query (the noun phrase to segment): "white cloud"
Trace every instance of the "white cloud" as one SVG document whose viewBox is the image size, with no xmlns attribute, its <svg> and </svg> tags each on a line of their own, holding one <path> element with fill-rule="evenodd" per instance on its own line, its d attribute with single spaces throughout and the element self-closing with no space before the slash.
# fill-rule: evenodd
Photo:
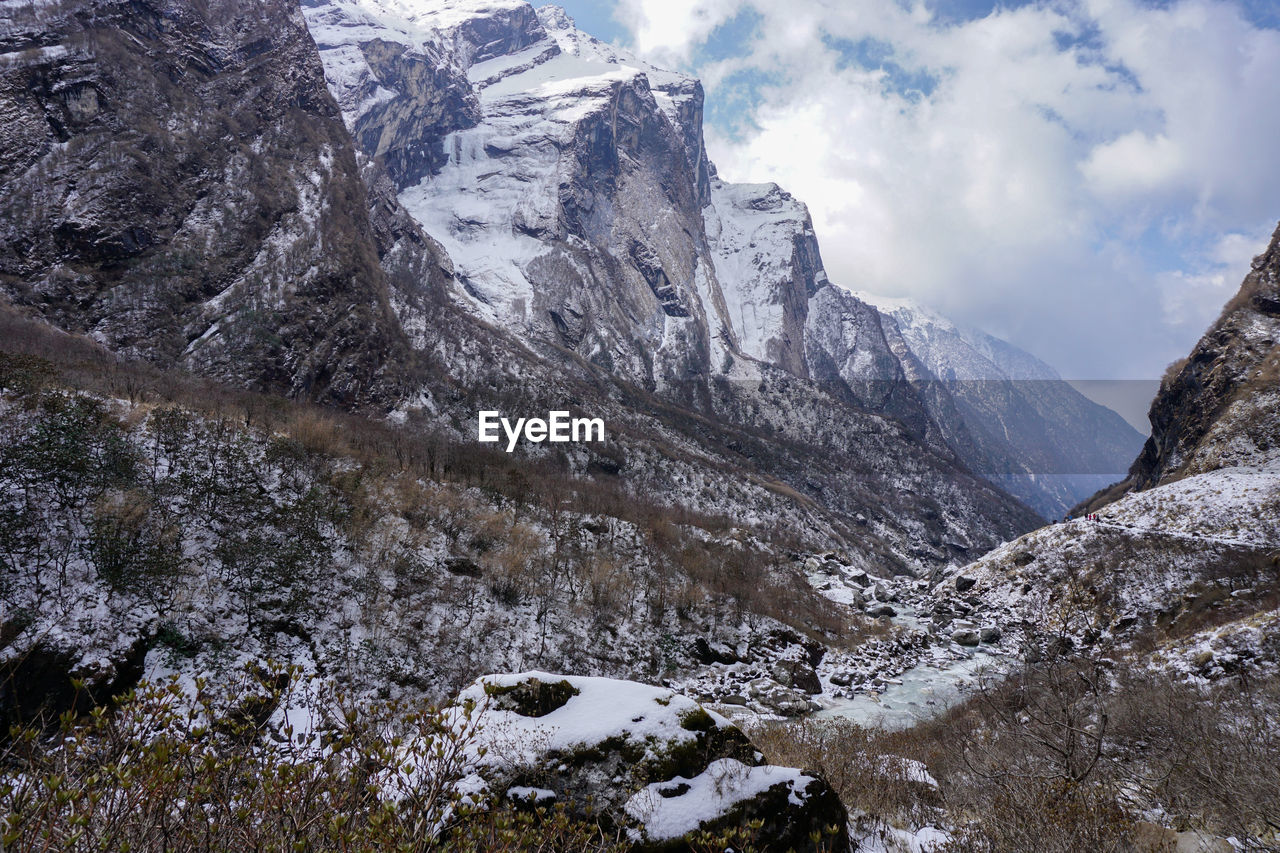
<svg viewBox="0 0 1280 853">
<path fill-rule="evenodd" d="M 1147 195 L 1160 190 L 1182 177 L 1186 169 L 1185 156 L 1179 146 L 1162 133 L 1152 137 L 1136 129 L 1108 143 L 1101 144 L 1092 149 L 1081 168 L 1094 191 L 1103 196 Z"/>
<path fill-rule="evenodd" d="M 682 0 L 620 0 L 614 16 L 632 33 L 637 51 L 655 61 L 673 64 L 681 64 L 688 59 L 693 48 L 707 38 L 718 26 L 731 18 L 744 4 L 739 0 L 700 0 L 694 3 Z"/>
<path fill-rule="evenodd" d="M 1165 363 L 1185 353 L 1247 271 L 1247 257 L 1260 250 L 1280 211 L 1280 33 L 1254 27 L 1226 0 L 1181 0 L 1157 9 L 1129 0 L 1084 0 L 1000 9 L 979 20 L 940 24 L 919 1 L 908 8 L 893 0 L 765 2 L 761 0 L 622 0 L 620 18 L 635 34 L 637 48 L 651 56 L 686 62 L 703 77 L 712 102 L 747 70 L 770 72 L 783 82 L 763 86 L 750 109 L 751 131 L 739 138 L 709 131 L 708 150 L 727 180 L 775 180 L 810 205 L 832 279 L 852 289 L 912 295 L 1025 346 L 1074 376 L 1158 376 Z M 758 33 L 743 56 L 700 64 L 698 46 L 734 15 L 748 7 L 761 17 Z M 883 71 L 849 63 L 848 46 L 868 41 L 892 51 Z M 927 77 L 926 93 L 907 90 Z"/>
</svg>

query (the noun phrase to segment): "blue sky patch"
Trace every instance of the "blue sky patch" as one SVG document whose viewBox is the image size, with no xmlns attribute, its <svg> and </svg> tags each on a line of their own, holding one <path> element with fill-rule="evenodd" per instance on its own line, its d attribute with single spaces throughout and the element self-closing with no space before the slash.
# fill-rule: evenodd
<svg viewBox="0 0 1280 853">
<path fill-rule="evenodd" d="M 897 62 L 895 48 L 889 42 L 869 37 L 855 41 L 822 33 L 822 42 L 838 55 L 837 70 L 855 67 L 870 71 L 880 70 L 885 72 L 884 85 L 887 92 L 910 98 L 929 97 L 938 86 L 938 78 L 922 68 L 907 68 Z"/>
</svg>

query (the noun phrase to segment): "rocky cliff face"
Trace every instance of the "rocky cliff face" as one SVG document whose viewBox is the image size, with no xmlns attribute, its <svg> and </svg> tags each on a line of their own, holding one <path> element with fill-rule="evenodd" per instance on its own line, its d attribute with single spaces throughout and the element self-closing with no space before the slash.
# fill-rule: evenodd
<svg viewBox="0 0 1280 853">
<path fill-rule="evenodd" d="M 401 369 L 406 352 L 380 256 L 400 245 L 393 263 L 425 271 L 431 259 L 407 259 L 394 222 L 382 221 L 380 245 L 356 153 L 320 73 L 313 44 L 294 3 L 245 4 L 223 0 L 203 4 L 157 1 L 10 5 L 1 37 L 0 98 L 7 116 L 0 156 L 0 267 L 5 295 L 65 328 L 88 333 L 122 354 L 178 365 L 260 388 L 347 405 L 381 404 L 408 391 Z M 400 277 L 414 291 L 424 287 L 422 274 Z"/>
<path fill-rule="evenodd" d="M 702 210 L 718 281 L 723 282 L 729 318 L 742 354 L 776 365 L 798 377 L 811 377 L 806 355 L 806 323 L 810 299 L 827 280 L 810 217 L 804 205 L 774 184 L 732 184 L 716 179 L 711 183 L 710 203 Z"/>
<path fill-rule="evenodd" d="M 1239 291 L 1184 361 L 1171 366 L 1149 411 L 1153 432 L 1132 469 L 1127 487 L 1141 490 L 1184 476 L 1230 466 L 1264 464 L 1276 458 L 1280 431 L 1280 344 L 1280 229 L 1276 231 L 1267 250 L 1255 259 Z"/>
<path fill-rule="evenodd" d="M 456 4 L 416 11 L 394 3 L 345 2 L 310 5 L 305 9 L 332 87 L 355 136 L 404 188 L 400 199 L 425 230 L 443 243 L 457 270 L 460 302 L 479 317 L 502 326 L 542 351 L 570 350 L 610 372 L 657 386 L 708 375 L 716 346 L 732 345 L 699 214 L 709 189 L 701 143 L 701 91 L 695 81 L 631 62 L 576 30 L 560 10 L 543 11 L 541 20 L 526 3 Z M 407 152 L 424 152 L 412 170 L 403 166 Z M 398 65 L 380 60 L 394 53 Z"/>
</svg>

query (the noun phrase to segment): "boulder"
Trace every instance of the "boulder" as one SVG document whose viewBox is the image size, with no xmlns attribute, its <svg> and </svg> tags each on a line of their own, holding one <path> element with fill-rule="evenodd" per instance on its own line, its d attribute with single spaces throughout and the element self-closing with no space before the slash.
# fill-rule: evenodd
<svg viewBox="0 0 1280 853">
<path fill-rule="evenodd" d="M 874 604 L 865 611 L 867 615 L 874 617 L 893 617 L 897 615 L 897 610 L 889 604 Z"/>
<path fill-rule="evenodd" d="M 958 592 L 965 592 L 976 586 L 976 579 L 963 575 L 958 575 L 955 579 L 955 587 Z"/>
<path fill-rule="evenodd" d="M 786 717 L 802 715 L 810 710 L 810 702 L 807 695 L 796 690 L 785 686 L 770 678 L 761 677 L 753 680 L 746 685 L 748 695 L 769 712 Z"/>
<path fill-rule="evenodd" d="M 712 643 L 703 637 L 698 637 L 692 644 L 691 652 L 694 659 L 705 666 L 713 663 L 730 664 L 738 662 L 738 657 L 734 651 L 722 643 Z"/>
<path fill-rule="evenodd" d="M 445 569 L 451 574 L 466 577 L 479 578 L 482 574 L 482 569 L 472 560 L 465 557 L 452 557 L 446 559 L 443 564 Z"/>
<path fill-rule="evenodd" d="M 796 769 L 771 766 L 750 766 L 731 758 L 711 762 L 705 771 L 691 778 L 678 777 L 670 781 L 650 783 L 631 797 L 626 804 L 627 815 L 642 824 L 646 842 L 632 849 L 653 850 L 680 850 L 679 840 L 700 829 L 712 831 L 739 826 L 755 821 L 760 823 L 757 837 L 768 840 L 755 849 L 785 851 L 849 850 L 846 827 L 838 822 L 848 817 L 834 790 L 822 780 Z M 810 835 L 817 831 L 817 841 Z"/>
<path fill-rule="evenodd" d="M 831 674 L 830 679 L 831 683 L 837 686 L 850 686 L 855 678 L 855 674 L 847 670 L 837 670 Z"/>
<path fill-rule="evenodd" d="M 1002 637 L 1002 630 L 996 626 L 986 626 L 981 629 L 980 634 L 980 638 L 983 643 L 991 643 L 998 642 Z"/>
<path fill-rule="evenodd" d="M 715 832 L 750 826 L 751 846 L 761 850 L 830 851 L 848 853 L 847 814 L 832 788 L 821 777 L 796 769 L 764 764 L 751 742 L 729 721 L 670 689 L 614 679 L 530 673 L 484 676 L 463 691 L 455 703 L 457 725 L 463 727 L 468 704 L 476 727 L 473 771 L 493 797 L 562 803 L 573 816 L 597 818 L 626 831 L 635 853 L 689 849 L 682 839 L 700 830 Z M 763 677 L 748 685 L 752 696 L 791 697 L 794 704 L 808 710 L 808 699 Z"/>
<path fill-rule="evenodd" d="M 817 673 L 807 662 L 799 661 L 784 660 L 776 663 L 771 669 L 771 674 L 776 681 L 784 686 L 800 690 L 808 694 L 817 694 L 822 692 L 822 687 Z"/>
</svg>

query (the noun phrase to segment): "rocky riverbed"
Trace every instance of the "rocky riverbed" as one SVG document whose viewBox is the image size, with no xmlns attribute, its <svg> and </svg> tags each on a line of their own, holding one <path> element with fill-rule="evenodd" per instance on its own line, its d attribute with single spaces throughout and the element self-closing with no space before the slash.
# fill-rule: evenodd
<svg viewBox="0 0 1280 853">
<path fill-rule="evenodd" d="M 992 606 L 973 593 L 973 580 L 956 569 L 944 569 L 924 578 L 907 575 L 876 577 L 854 567 L 851 560 L 834 553 L 795 555 L 796 565 L 818 592 L 864 619 L 865 635 L 849 649 L 839 649 L 787 632 L 777 632 L 736 645 L 699 641 L 697 652 L 705 665 L 677 686 L 733 718 L 790 717 L 812 714 L 849 717 L 863 724 L 902 727 L 942 711 L 972 685 L 986 667 L 996 667 L 1019 648 L 1026 629 L 1006 607 Z"/>
</svg>

